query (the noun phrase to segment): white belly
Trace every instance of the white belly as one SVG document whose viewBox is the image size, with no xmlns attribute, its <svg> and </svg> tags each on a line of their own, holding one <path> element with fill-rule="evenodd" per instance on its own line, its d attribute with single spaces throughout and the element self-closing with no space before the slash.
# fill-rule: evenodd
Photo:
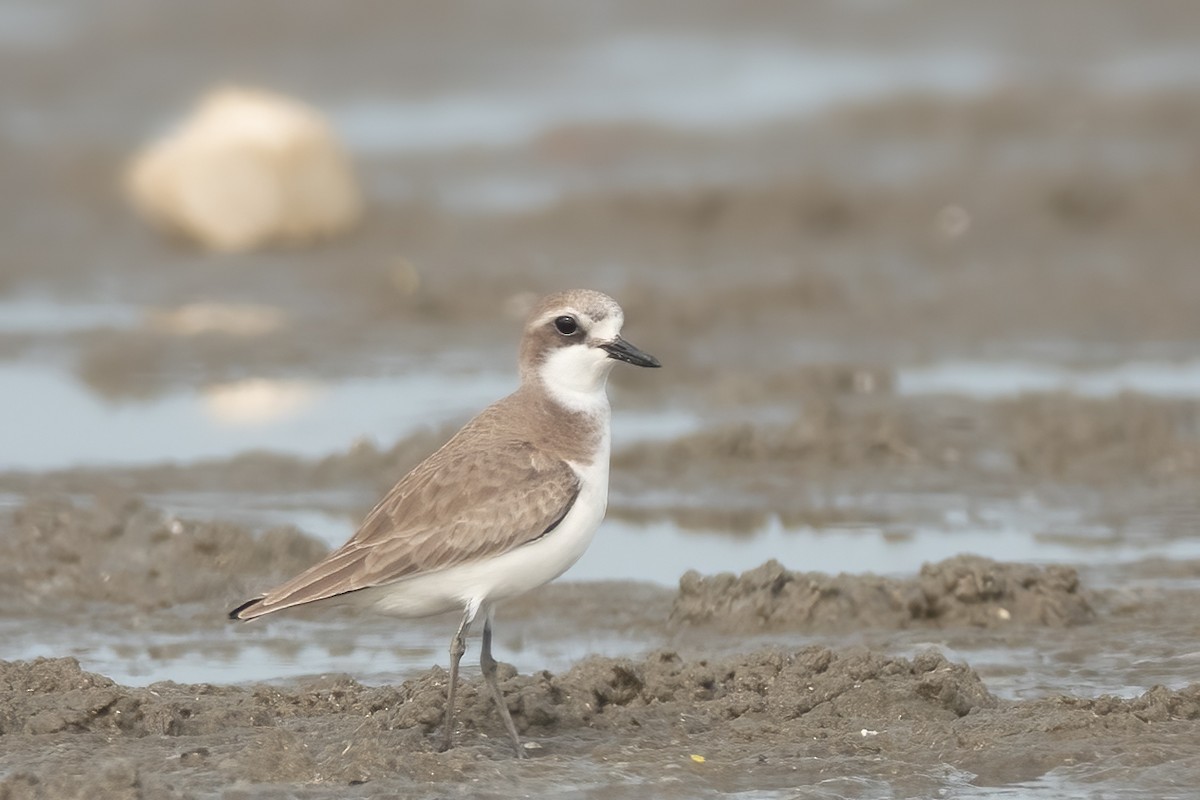
<svg viewBox="0 0 1200 800">
<path fill-rule="evenodd" d="M 501 555 L 353 593 L 353 602 L 378 612 L 401 617 L 417 617 L 481 606 L 526 592 L 558 577 L 576 562 L 586 550 L 606 511 L 608 491 L 608 454 L 606 446 L 593 464 L 576 467 L 581 479 L 582 489 L 569 513 L 554 530 L 537 540 Z"/>
</svg>

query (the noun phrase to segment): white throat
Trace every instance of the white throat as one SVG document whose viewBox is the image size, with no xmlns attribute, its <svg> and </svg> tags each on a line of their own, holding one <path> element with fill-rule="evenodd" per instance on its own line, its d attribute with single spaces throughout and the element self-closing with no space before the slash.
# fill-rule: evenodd
<svg viewBox="0 0 1200 800">
<path fill-rule="evenodd" d="M 606 389 L 607 378 L 616 362 L 610 358 L 604 350 L 582 344 L 557 349 L 551 353 L 539 367 L 538 377 L 549 394 L 559 403 L 570 410 L 583 413 L 609 415 L 609 405 Z"/>
</svg>

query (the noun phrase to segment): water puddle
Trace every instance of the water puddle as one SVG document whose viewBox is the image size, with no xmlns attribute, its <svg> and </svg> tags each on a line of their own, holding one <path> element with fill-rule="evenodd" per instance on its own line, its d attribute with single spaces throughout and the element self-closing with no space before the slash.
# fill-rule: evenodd
<svg viewBox="0 0 1200 800">
<path fill-rule="evenodd" d="M 1022 523 L 1010 523 L 904 527 L 896 529 L 866 527 L 844 528 L 787 528 L 774 519 L 758 532 L 744 536 L 732 536 L 725 532 L 686 531 L 666 522 L 637 527 L 610 519 L 603 524 L 591 547 L 566 576 L 571 580 L 639 580 L 674 587 L 683 573 L 693 568 L 703 574 L 746 571 L 774 558 L 791 570 L 830 573 L 872 573 L 895 576 L 916 574 L 923 564 L 966 553 L 998 560 L 1045 564 L 1108 565 L 1155 557 L 1175 560 L 1200 558 L 1200 541 L 1192 537 L 1138 541 L 1135 537 L 1098 541 L 1086 535 L 1073 539 L 1056 536 L 1051 539 Z"/>
<path fill-rule="evenodd" d="M 343 450 L 360 437 L 386 443 L 426 426 L 435 427 L 474 412 L 514 388 L 510 375 L 437 372 L 354 379 L 328 384 L 316 381 L 252 379 L 207 387 L 200 392 L 174 391 L 148 401 L 108 402 L 70 375 L 48 366 L 16 363 L 0 366 L 0 410 L 6 421 L 6 443 L 0 454 L 0 468 L 38 470 L 85 465 L 123 465 L 191 461 L 232 456 L 245 451 L 262 450 L 311 457 Z"/>
<path fill-rule="evenodd" d="M 559 127 L 593 124 L 645 124 L 696 131 L 719 131 L 805 116 L 833 106 L 907 93 L 969 96 L 1006 83 L 1021 83 L 1034 79 L 1011 57 L 965 49 L 886 54 L 864 49 L 801 46 L 767 37 L 748 38 L 625 35 L 558 55 L 542 54 L 537 74 L 518 69 L 497 77 L 487 91 L 446 92 L 433 98 L 361 97 L 332 107 L 333 121 L 349 147 L 360 153 L 420 152 L 478 147 L 511 147 L 525 144 Z M 1136 91 L 1193 85 L 1200 80 L 1200 60 L 1191 52 L 1176 51 L 1153 55 L 1111 59 L 1076 79 L 1106 90 Z"/>
<path fill-rule="evenodd" d="M 165 307 L 143 306 L 114 302 L 77 302 L 40 294 L 24 294 L 0 298 L 0 334 L 51 336 L 103 330 L 144 330 L 158 334 L 183 337 L 214 333 L 238 337 L 257 337 L 276 331 L 287 325 L 287 317 L 283 310 L 274 306 L 248 303 L 200 302 Z"/>
<path fill-rule="evenodd" d="M 1200 398 L 1200 360 L 1182 361 L 1134 361 L 1103 369 L 1071 369 L 1049 364 L 1021 361 L 963 361 L 941 362 L 926 366 L 903 368 L 897 371 L 896 386 L 898 393 L 910 395 L 954 394 L 986 399 L 999 398 L 1034 392 L 1069 392 L 1090 397 L 1109 397 L 1124 392 L 1136 392 L 1156 396 L 1178 398 Z"/>
<path fill-rule="evenodd" d="M 829 105 L 903 91 L 973 93 L 997 81 L 1001 72 L 993 60 L 969 51 L 883 56 L 868 51 L 803 48 L 776 41 L 671 37 L 625 36 L 576 50 L 534 75 L 510 76 L 512 82 L 487 93 L 446 94 L 432 99 L 364 98 L 333 108 L 335 126 L 352 149 L 363 152 L 443 150 L 479 146 L 501 147 L 519 145 L 559 126 L 635 122 L 699 130 L 749 126 L 809 113 Z"/>
<path fill-rule="evenodd" d="M 1015 646 L 1011 641 L 998 642 L 993 646 L 973 646 L 957 649 L 942 641 L 930 641 L 899 651 L 910 658 L 928 647 L 938 647 L 950 660 L 968 663 L 978 671 L 991 692 L 1001 698 L 1014 700 L 1033 699 L 1061 694 L 1092 697 L 1108 695 L 1130 699 L 1141 695 L 1152 685 L 1162 685 L 1176 690 L 1192 683 L 1198 659 L 1196 654 L 1175 654 L 1148 659 L 1140 659 L 1130 654 L 1138 645 L 1132 642 L 1119 646 L 1099 647 L 1090 652 L 1086 664 L 1076 663 L 1070 658 L 1063 658 L 1062 651 L 1070 648 L 1061 631 L 1030 631 L 1033 643 Z"/>
<path fill-rule="evenodd" d="M 425 619 L 399 620 L 376 616 L 356 618 L 351 625 L 337 617 L 311 620 L 282 617 L 242 625 L 213 619 L 199 625 L 183 622 L 176 626 L 182 633 L 131 630 L 127 627 L 106 629 L 104 624 L 40 626 L 35 629 L 22 621 L 0 620 L 4 660 L 27 660 L 39 657 L 75 656 L 86 667 L 126 685 L 144 686 L 162 680 L 189 683 L 219 683 L 282 682 L 305 676 L 345 673 L 374 685 L 404 681 L 436 664 L 445 665 L 447 648 L 457 623 L 457 614 Z M 564 670 L 587 655 L 623 656 L 644 651 L 650 644 L 640 636 L 612 630 L 580 630 L 556 636 L 518 636 L 514 632 L 524 629 L 509 620 L 497 628 L 497 647 L 505 661 L 528 673 L 543 669 Z M 463 664 L 468 674 L 478 670 L 472 657 Z M 469 646 L 477 657 L 477 629 Z"/>
<path fill-rule="evenodd" d="M 374 683 L 406 679 L 442 660 L 452 629 L 445 635 L 445 646 L 434 647 L 435 632 L 404 623 L 388 634 L 358 635 L 351 641 L 340 641 L 336 647 L 317 644 L 332 637 L 329 626 L 309 625 L 307 629 L 289 626 L 295 647 L 279 639 L 280 626 L 273 626 L 269 634 L 259 635 L 231 624 L 228 634 L 216 635 L 209 632 L 177 636 L 120 634 L 121 646 L 112 646 L 110 637 L 83 630 L 64 629 L 23 642 L 9 642 L 6 658 L 21 660 L 73 656 L 88 668 L 126 685 L 143 686 L 166 680 L 185 683 L 222 683 L 277 682 L 317 674 L 342 673 L 373 677 Z"/>
<path fill-rule="evenodd" d="M 262 623 L 222 626 L 220 619 L 178 624 L 176 633 L 163 630 L 105 630 L 103 626 L 29 626 L 21 621 L 0 621 L 5 658 L 74 655 L 86 666 L 126 684 L 145 685 L 159 680 L 223 683 L 285 680 L 307 675 L 346 672 L 370 684 L 407 679 L 436 663 L 442 663 L 454 618 L 395 620 L 370 615 L 347 621 L 319 615 L 310 619 L 282 617 Z M 750 569 L 773 557 L 795 570 L 912 575 L 925 563 L 964 553 L 1035 563 L 1108 564 L 1150 556 L 1177 559 L 1200 557 L 1200 542 L 1191 540 L 1074 546 L 1058 541 L 1048 543 L 1021 526 L 922 528 L 901 537 L 879 529 L 787 529 L 773 522 L 757 534 L 739 537 L 680 530 L 669 522 L 639 527 L 613 520 L 605 522 L 588 552 L 561 580 L 577 582 L 635 580 L 673 589 L 682 573 L 692 568 L 708 574 Z M 1015 699 L 1059 693 L 1138 695 L 1154 682 L 1175 685 L 1196 666 L 1186 655 L 1142 664 L 1124 647 L 1091 659 L 1084 669 L 1055 655 L 1061 644 L 1054 631 L 1028 645 L 955 642 L 954 632 L 913 630 L 900 653 L 911 655 L 933 645 L 980 670 L 993 693 Z M 565 630 L 550 617 L 509 619 L 500 627 L 498 643 L 503 658 L 523 671 L 564 670 L 586 655 L 631 656 L 661 644 L 660 635 L 604 625 Z M 354 531 L 352 516 L 308 511 L 228 510 L 218 515 L 247 524 L 298 524 L 335 546 Z M 775 644 L 794 647 L 812 638 L 783 634 Z"/>
<path fill-rule="evenodd" d="M 1104 767 L 1089 763 L 1081 766 L 1056 768 L 1035 779 L 998 786 L 975 786 L 968 780 L 951 784 L 946 795 L 965 800 L 1035 800 L 1040 797 L 1049 800 L 1095 800 L 1107 797 L 1119 797 L 1125 800 L 1159 800 L 1173 795 L 1172 789 L 1178 785 L 1175 781 L 1149 780 L 1161 768 L 1148 767 L 1129 769 L 1123 780 L 1113 780 L 1111 776 L 1103 776 Z M 1156 788 L 1145 788 L 1149 784 L 1157 784 Z"/>
<path fill-rule="evenodd" d="M 0 334 L 64 334 L 99 329 L 131 329 L 141 324 L 143 312 L 139 307 L 115 303 L 73 303 L 43 295 L 23 295 L 0 299 Z"/>
<path fill-rule="evenodd" d="M 27 2 L 6 2 L 0 5 L 0 49 L 12 52 L 47 50 L 63 46 L 77 35 L 76 24 L 65 9 L 47 3 Z"/>
<path fill-rule="evenodd" d="M 670 521 L 635 524 L 611 517 L 603 522 L 586 554 L 563 577 L 572 581 L 640 581 L 672 589 L 689 569 L 705 574 L 746 571 L 774 558 L 791 570 L 829 573 L 871 573 L 896 577 L 915 575 L 923 565 L 966 553 L 998 560 L 1043 564 L 1069 564 L 1105 574 L 1126 564 L 1152 558 L 1176 561 L 1200 558 L 1200 538 L 1163 535 L 1149 522 L 1126 521 L 1120 535 L 1107 526 L 1085 523 L 1077 510 L 1048 508 L 1025 501 L 974 501 L 969 512 L 948 503 L 961 502 L 962 497 L 946 498 L 936 495 L 909 495 L 905 503 L 895 497 L 863 497 L 859 507 L 887 505 L 894 512 L 903 507 L 918 521 L 875 526 L 788 527 L 773 517 L 758 531 L 736 536 L 721 530 L 688 530 Z M 191 493 L 150 496 L 147 502 L 179 517 L 227 519 L 257 530 L 289 524 L 318 538 L 333 549 L 354 533 L 360 513 L 375 499 L 346 491 L 306 497 Z M 320 509 L 302 504 L 323 503 Z"/>
<path fill-rule="evenodd" d="M 429 370 L 378 377 L 355 378 L 334 382 L 256 378 L 205 387 L 199 391 L 176 391 L 145 401 L 108 402 L 72 376 L 49 365 L 15 362 L 0 365 L 0 413 L 5 420 L 5 441 L 0 453 L 0 469 L 41 470 L 78 466 L 180 463 L 227 457 L 249 451 L 267 451 L 304 457 L 318 457 L 345 450 L 363 438 L 387 448 L 397 439 L 423 429 L 464 420 L 516 387 L 512 373 Z M 700 420 L 688 412 L 667 410 L 650 412 L 619 412 L 614 415 L 614 442 L 679 435 L 695 429 Z"/>
<path fill-rule="evenodd" d="M 590 549 L 562 580 L 576 582 L 641 581 L 671 590 L 688 569 L 708 574 L 751 569 L 774 557 L 793 570 L 912 576 L 925 563 L 969 552 L 1002 560 L 1104 567 L 1151 557 L 1173 560 L 1200 558 L 1200 539 L 1140 537 L 1135 525 L 1125 524 L 1121 539 L 1095 527 L 1077 529 L 1069 512 L 996 501 L 969 514 L 946 508 L 939 523 L 869 527 L 787 528 L 775 520 L 748 536 L 682 530 L 670 521 L 640 526 L 613 519 L 604 522 Z M 443 660 L 454 619 L 397 620 L 367 616 L 348 624 L 343 618 L 318 615 L 310 619 L 285 617 L 248 625 L 226 625 L 207 609 L 179 609 L 176 613 L 200 615 L 165 627 L 151 616 L 134 628 L 100 613 L 94 625 L 29 626 L 24 620 L 0 620 L 3 658 L 73 655 L 88 667 L 127 684 L 144 685 L 160 680 L 224 683 L 285 680 L 305 675 L 347 672 L 370 684 L 406 679 Z M 913 653 L 933 645 L 981 670 L 993 692 L 1005 697 L 1032 697 L 1068 691 L 1089 695 L 1112 693 L 1133 697 L 1155 681 L 1172 685 L 1194 669 L 1196 656 L 1180 655 L 1145 663 L 1131 648 L 1115 648 L 1082 667 L 1055 654 L 1066 645 L 1051 630 L 1029 645 L 956 640 L 954 632 L 914 630 L 905 635 Z M 171 514 L 233 521 L 258 529 L 289 523 L 320 537 L 332 547 L 342 543 L 355 529 L 356 512 L 368 500 L 346 492 L 329 492 L 317 497 L 180 493 L 148 497 L 147 501 Z M 662 644 L 661 634 L 605 624 L 582 628 L 536 614 L 517 613 L 497 630 L 502 657 L 524 671 L 565 669 L 585 655 L 631 656 Z M 774 643 L 790 647 L 812 641 L 812 637 L 789 635 Z M 910 507 L 940 502 L 932 496 L 911 498 Z M 1059 532 L 1067 528 L 1080 534 L 1074 539 Z"/>
</svg>

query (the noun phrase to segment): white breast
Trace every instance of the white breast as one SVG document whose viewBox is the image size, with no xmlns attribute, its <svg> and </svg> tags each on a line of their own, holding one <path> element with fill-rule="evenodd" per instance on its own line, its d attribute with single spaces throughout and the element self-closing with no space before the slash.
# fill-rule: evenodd
<svg viewBox="0 0 1200 800">
<path fill-rule="evenodd" d="M 605 406 L 600 447 L 592 463 L 571 465 L 581 481 L 580 493 L 568 514 L 554 530 L 533 542 L 498 556 L 407 579 L 397 583 L 356 592 L 354 602 L 366 604 L 375 611 L 403 617 L 418 617 L 482 605 L 524 593 L 556 578 L 572 566 L 587 549 L 606 511 L 608 498 L 610 445 L 608 413 Z"/>
</svg>

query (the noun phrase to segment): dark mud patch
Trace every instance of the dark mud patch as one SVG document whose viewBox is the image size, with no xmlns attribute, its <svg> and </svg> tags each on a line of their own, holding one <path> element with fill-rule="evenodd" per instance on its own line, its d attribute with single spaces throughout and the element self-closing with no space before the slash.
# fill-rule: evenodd
<svg viewBox="0 0 1200 800">
<path fill-rule="evenodd" d="M 124 467 L 78 467 L 38 473 L 14 471 L 0 473 L 0 490 L 30 495 L 57 493 L 91 494 L 120 493 L 127 487 L 135 487 L 140 494 L 177 491 L 249 493 L 325 489 L 360 489 L 372 496 L 389 488 L 410 469 L 450 438 L 457 426 L 444 426 L 438 429 L 422 429 L 397 440 L 389 447 L 380 447 L 367 440 L 358 440 L 342 451 L 313 459 L 262 451 L 243 452 L 228 458 L 208 459 L 185 464 L 169 463 Z M 363 497 L 364 513 L 374 501 L 373 497 Z"/>
<path fill-rule="evenodd" d="M 736 537 L 748 537 L 759 533 L 775 519 L 785 528 L 791 529 L 804 527 L 818 529 L 870 525 L 881 526 L 894 521 L 889 515 L 870 510 L 841 508 L 811 504 L 799 504 L 794 507 L 773 511 L 769 509 L 748 507 L 642 506 L 616 506 L 610 508 L 607 517 L 638 524 L 668 520 L 682 530 L 710 534 L 717 532 Z"/>
<path fill-rule="evenodd" d="M 1044 567 L 1015 563 L 1002 563 L 976 556 L 959 556 L 924 566 L 914 579 L 894 579 L 879 576 L 790 572 L 774 559 L 739 576 L 728 573 L 705 577 L 693 571 L 684 575 L 670 615 L 673 622 L 694 625 L 712 625 L 729 631 L 766 630 L 832 631 L 863 627 L 902 628 L 925 625 L 940 627 L 967 626 L 988 628 L 1013 625 L 1073 626 L 1092 620 L 1095 614 L 1073 568 L 1057 565 Z"/>
<path fill-rule="evenodd" d="M 1172 758 L 1167 746 L 1200 734 L 1200 684 L 1174 692 L 1158 687 L 1135 699 L 1060 697 L 1012 703 L 992 697 L 974 671 L 931 650 L 906 660 L 858 648 L 838 651 L 813 646 L 796 652 L 762 651 L 720 659 L 688 661 L 662 650 L 639 660 L 588 658 L 563 674 L 502 672 L 502 686 L 515 722 L 532 747 L 529 762 L 514 759 L 481 680 L 466 680 L 454 749 L 434 752 L 445 704 L 445 673 L 437 668 L 398 687 L 366 687 L 345 677 L 321 678 L 290 687 L 155 684 L 144 689 L 127 688 L 82 670 L 72 658 L 0 663 L 0 798 L 194 797 L 237 784 L 252 797 L 269 791 L 300 792 L 303 797 L 375 796 L 384 791 L 424 797 L 486 785 L 564 790 L 605 780 L 633 786 L 652 781 L 682 797 L 698 790 L 796 787 L 849 775 L 893 781 L 906 792 L 932 791 L 950 767 L 975 773 L 983 782 L 1026 781 L 1060 765 L 1102 760 L 1118 740 L 1134 735 L 1151 745 L 1139 750 L 1142 763 Z"/>
<path fill-rule="evenodd" d="M 1193 481 L 1200 472 L 1200 402 L 1127 394 L 1109 398 L 1080 398 L 1065 394 L 1030 394 L 1000 401 L 951 396 L 908 397 L 889 392 L 890 372 L 848 363 L 798 371 L 795 376 L 736 374 L 731 382 L 704 370 L 683 382 L 700 396 L 704 413 L 769 417 L 707 424 L 702 429 L 669 438 L 654 437 L 621 446 L 613 453 L 614 513 L 634 520 L 667 516 L 687 527 L 744 530 L 772 514 L 823 527 L 809 493 L 796 489 L 818 481 L 850 481 L 864 486 L 955 486 L 957 492 L 1041 491 L 1048 479 L 1085 487 L 1179 488 L 1194 501 Z M 23 494 L 200 491 L 241 493 L 332 489 L 362 492 L 361 508 L 337 510 L 364 514 L 376 497 L 453 434 L 454 424 L 416 431 L 382 448 L 364 440 L 320 459 L 256 452 L 188 464 L 73 468 L 41 473 L 0 471 L 0 490 Z M 644 495 L 646 485 L 667 487 L 689 498 L 689 504 L 622 505 L 622 494 Z M 852 520 L 843 509 L 827 521 L 877 521 L 870 517 Z M 752 507 L 755 518 L 727 518 Z M 665 388 L 659 408 L 674 402 Z"/>
<path fill-rule="evenodd" d="M 1001 405 L 999 414 L 1016 463 L 1021 470 L 1036 475 L 1071 481 L 1108 482 L 1115 478 L 1124 480 L 1131 475 L 1143 475 L 1155 481 L 1200 474 L 1200 403 L 1155 399 L 1129 393 L 1108 399 L 1084 398 L 1064 393 L 1027 396 Z"/>
<path fill-rule="evenodd" d="M 776 403 L 794 409 L 794 418 L 785 423 L 743 423 L 712 427 L 664 442 L 640 442 L 614 453 L 614 466 L 651 469 L 709 464 L 713 461 L 787 463 L 824 469 L 913 464 L 979 469 L 980 454 L 987 451 L 989 472 L 1006 466 L 1015 472 L 1096 481 L 1146 470 L 1161 478 L 1200 470 L 1200 402 L 1155 398 L 1131 393 L 1109 398 L 1083 398 L 1067 394 L 1028 394 L 1017 398 L 992 401 L 957 397 L 905 397 L 888 394 L 882 378 L 864 369 L 846 367 L 844 372 L 876 387 L 870 396 L 853 396 L 853 390 L 822 391 L 808 380 L 771 382 Z"/>
<path fill-rule="evenodd" d="M 886 385 L 872 393 L 822 391 L 809 380 L 777 381 L 772 408 L 784 421 L 749 421 L 713 425 L 663 441 L 635 442 L 613 453 L 613 485 L 632 494 L 639 485 L 665 485 L 690 498 L 687 504 L 640 506 L 635 512 L 647 517 L 666 516 L 690 527 L 724 528 L 731 509 L 750 509 L 759 521 L 766 514 L 806 524 L 813 512 L 814 493 L 829 485 L 887 491 L 901 488 L 996 496 L 1028 492 L 1045 497 L 1064 486 L 1104 491 L 1095 500 L 1102 507 L 1116 485 L 1130 492 L 1171 493 L 1171 504 L 1197 509 L 1194 483 L 1200 472 L 1200 402 L 1127 394 L 1106 398 L 1082 398 L 1066 394 L 1030 394 L 995 401 L 956 396 L 906 396 L 887 393 Z M 712 520 L 705 526 L 702 516 L 711 510 Z M 617 503 L 613 513 L 629 513 Z"/>
<path fill-rule="evenodd" d="M 147 612 L 193 602 L 222 606 L 254 586 L 303 570 L 326 553 L 326 545 L 290 527 L 275 528 L 258 535 L 240 526 L 218 522 L 196 522 L 172 518 L 125 494 L 98 495 L 89 503 L 76 503 L 63 498 L 33 500 L 14 510 L 3 524 L 4 533 L 0 538 L 0 593 L 8 615 L 20 609 L 44 613 L 79 608 L 88 603 L 112 603 Z"/>
<path fill-rule="evenodd" d="M 913 443 L 915 439 L 914 423 L 898 404 L 874 402 L 870 407 L 862 404 L 834 403 L 831 399 L 813 398 L 793 383 L 793 391 L 776 394 L 777 402 L 795 409 L 795 418 L 784 424 L 755 423 L 749 422 L 712 427 L 664 442 L 645 442 L 632 445 L 614 453 L 614 468 L 677 469 L 688 465 L 792 462 L 813 467 L 833 468 L 838 466 L 906 463 L 919 459 L 921 452 Z"/>
</svg>

